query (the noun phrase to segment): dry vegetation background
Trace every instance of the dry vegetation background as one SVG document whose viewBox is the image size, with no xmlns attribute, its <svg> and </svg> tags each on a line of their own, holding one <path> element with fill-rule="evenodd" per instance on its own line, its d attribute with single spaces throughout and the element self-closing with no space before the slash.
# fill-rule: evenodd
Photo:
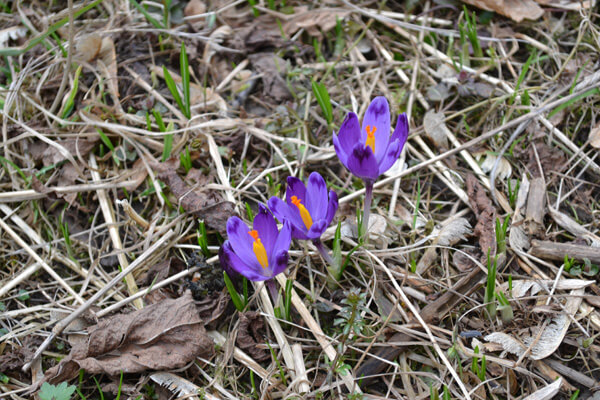
<svg viewBox="0 0 600 400">
<path fill-rule="evenodd" d="M 600 168 L 599 16 L 593 1 L 468 1 L 469 6 L 457 1 L 184 1 L 60 1 L 0 2 L 0 93 L 2 141 L 0 162 L 0 398 L 53 397 L 44 381 L 55 385 L 57 400 L 73 392 L 61 382 L 78 387 L 74 398 L 259 398 L 446 398 L 501 399 L 597 398 L 599 373 L 600 291 L 598 287 Z M 273 195 L 283 195 L 288 174 L 303 178 L 318 170 L 340 197 L 342 253 L 349 261 L 340 283 L 332 283 L 323 261 L 310 242 L 292 244 L 286 313 L 283 299 L 277 305 L 262 285 L 250 284 L 247 311 L 237 312 L 231 303 L 216 256 L 229 215 L 243 216 Z M 369 243 L 357 247 L 355 216 L 362 203 L 362 185 L 337 161 L 330 137 L 351 109 L 361 115 L 376 94 L 388 97 L 394 123 L 399 112 L 407 112 L 412 130 L 401 162 L 376 184 Z M 165 66 L 183 96 L 181 49 L 184 42 L 188 60 L 190 111 L 179 106 L 165 80 Z M 333 116 L 330 124 L 311 87 L 313 81 L 323 84 L 330 96 Z M 335 227 L 331 227 L 324 242 L 331 248 Z M 497 274 L 489 277 L 495 259 Z"/>
</svg>

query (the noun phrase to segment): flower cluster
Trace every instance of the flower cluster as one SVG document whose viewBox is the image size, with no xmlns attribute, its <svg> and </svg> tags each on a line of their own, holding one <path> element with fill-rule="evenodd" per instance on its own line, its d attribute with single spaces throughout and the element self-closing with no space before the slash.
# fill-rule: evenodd
<svg viewBox="0 0 600 400">
<path fill-rule="evenodd" d="M 285 200 L 275 197 L 269 198 L 268 208 L 260 204 L 259 213 L 255 216 L 251 230 L 238 216 L 231 217 L 227 223 L 228 240 L 222 245 L 219 255 L 222 267 L 231 275 L 235 272 L 253 281 L 269 280 L 286 269 L 288 260 L 288 252 L 292 238 L 302 240 L 312 240 L 319 249 L 324 249 L 319 240 L 331 223 L 338 208 L 337 194 L 332 190 L 328 192 L 325 180 L 317 171 L 310 174 L 306 184 L 296 177 L 288 177 Z M 369 104 L 361 128 L 356 114 L 352 112 L 348 114 L 337 134 L 333 133 L 333 143 L 339 159 L 348 170 L 365 182 L 365 211 L 363 215 L 363 224 L 368 224 L 368 213 L 370 206 L 373 183 L 383 173 L 389 169 L 400 156 L 408 135 L 408 122 L 405 114 L 400 115 L 394 131 L 390 136 L 390 114 L 388 102 L 384 97 L 377 97 Z M 274 216 L 283 224 L 279 231 Z"/>
</svg>

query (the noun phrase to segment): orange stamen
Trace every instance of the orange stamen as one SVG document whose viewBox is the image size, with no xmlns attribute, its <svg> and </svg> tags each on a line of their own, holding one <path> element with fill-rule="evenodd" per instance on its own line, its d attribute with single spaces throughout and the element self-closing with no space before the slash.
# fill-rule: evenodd
<svg viewBox="0 0 600 400">
<path fill-rule="evenodd" d="M 258 233 L 256 230 L 252 230 L 247 233 L 254 239 L 253 247 L 253 251 L 260 265 L 264 268 L 268 268 L 268 258 L 265 247 L 262 243 Z"/>
<path fill-rule="evenodd" d="M 374 135 L 377 129 L 377 127 L 369 125 L 366 126 L 367 137 L 365 145 L 365 147 L 371 147 L 373 154 L 375 153 L 375 137 Z"/>
<path fill-rule="evenodd" d="M 302 201 L 296 197 L 298 196 L 292 196 L 291 199 L 292 204 L 293 204 L 299 209 L 300 215 L 307 229 L 307 230 L 311 228 L 313 221 L 311 216 L 309 212 L 301 202 Z"/>
</svg>

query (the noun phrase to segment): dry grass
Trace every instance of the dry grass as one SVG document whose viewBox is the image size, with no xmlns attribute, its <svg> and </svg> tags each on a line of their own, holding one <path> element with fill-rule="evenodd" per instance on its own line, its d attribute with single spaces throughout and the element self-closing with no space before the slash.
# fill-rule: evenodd
<svg viewBox="0 0 600 400">
<path fill-rule="evenodd" d="M 339 284 L 331 284 L 326 266 L 312 244 L 294 242 L 287 276 L 293 278 L 291 321 L 275 318 L 273 300 L 263 285 L 252 285 L 248 310 L 257 311 L 255 349 L 242 351 L 239 339 L 250 331 L 232 305 L 206 328 L 217 345 L 215 355 L 173 371 L 123 374 L 122 390 L 133 398 L 201 397 L 210 398 L 425 398 L 448 395 L 453 398 L 523 398 L 545 388 L 563 398 L 588 398 L 598 387 L 600 361 L 595 337 L 600 331 L 598 272 L 600 174 L 599 69 L 600 36 L 598 11 L 572 3 L 574 11 L 548 6 L 542 19 L 518 23 L 476 8 L 478 41 L 469 41 L 462 4 L 448 7 L 425 1 L 411 10 L 393 3 L 378 11 L 376 2 L 286 2 L 272 10 L 261 0 L 252 11 L 247 1 L 213 1 L 207 9 L 203 1 L 183 19 L 184 2 L 172 1 L 168 22 L 159 30 L 132 2 L 105 0 L 82 15 L 77 12 L 90 1 L 33 6 L 4 2 L 0 28 L 7 30 L 1 64 L 2 135 L 0 181 L 0 358 L 0 397 L 28 398 L 47 370 L 68 354 L 74 329 L 70 322 L 135 310 L 193 288 L 198 300 L 222 289 L 217 253 L 223 232 L 221 204 L 229 200 L 239 215 L 284 192 L 285 178 L 319 171 L 341 199 L 337 219 L 343 222 L 342 253 L 350 260 Z M 392 105 L 393 125 L 399 111 L 408 113 L 411 131 L 401 165 L 376 182 L 372 214 L 375 221 L 368 244 L 359 247 L 351 229 L 365 189 L 336 159 L 330 134 L 350 110 L 362 115 L 375 95 L 385 95 Z M 166 86 L 163 65 L 180 85 L 180 48 L 183 41 L 189 57 L 192 105 L 187 117 Z M 488 249 L 498 257 L 494 290 L 507 296 L 513 318 L 490 317 L 485 300 Z M 105 390 L 120 377 L 83 373 L 73 383 L 86 398 L 100 398 L 96 382 Z M 168 170 L 186 178 L 188 192 L 181 195 L 165 184 L 159 163 L 165 154 L 173 156 Z M 170 256 L 183 259 L 188 265 L 147 283 L 143 273 Z M 333 105 L 333 125 L 329 126 L 311 88 L 312 79 L 326 85 Z M 209 257 L 198 262 L 198 215 L 206 221 Z M 496 220 L 508 220 L 505 251 L 497 241 Z M 165 23 L 157 2 L 146 2 L 153 19 Z M 191 192 L 206 212 L 188 213 Z M 514 291 L 525 282 L 537 282 L 539 291 Z M 193 168 L 189 174 L 177 161 L 187 154 Z M 51 33 L 29 50 L 28 45 L 46 31 Z M 331 248 L 335 227 L 331 227 L 324 242 Z"/>
</svg>

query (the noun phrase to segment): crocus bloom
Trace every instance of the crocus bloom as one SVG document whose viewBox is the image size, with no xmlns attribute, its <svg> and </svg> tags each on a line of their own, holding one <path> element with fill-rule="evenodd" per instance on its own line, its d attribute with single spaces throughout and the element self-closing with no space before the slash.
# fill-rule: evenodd
<svg viewBox="0 0 600 400">
<path fill-rule="evenodd" d="M 253 223 L 253 229 L 249 229 L 247 225 L 237 216 L 230 217 L 226 227 L 228 238 L 223 245 L 220 254 L 222 264 L 227 266 L 238 273 L 253 281 L 262 281 L 270 279 L 285 270 L 288 260 L 288 252 L 291 241 L 291 228 L 288 222 L 284 222 L 282 229 L 279 232 L 275 219 L 265 206 L 259 205 L 259 212 L 255 217 Z"/>
<path fill-rule="evenodd" d="M 405 113 L 400 114 L 394 131 L 390 138 L 390 126 L 391 128 L 389 105 L 385 97 L 376 97 L 370 104 L 365 114 L 361 128 L 356 114 L 350 111 L 337 134 L 333 133 L 333 141 L 336 152 L 340 160 L 348 170 L 358 177 L 366 181 L 373 182 L 383 173 L 389 169 L 399 157 L 401 153 L 408 136 L 408 121 Z"/>
<path fill-rule="evenodd" d="M 301 180 L 295 177 L 287 177 L 286 202 L 277 197 L 272 197 L 268 202 L 269 207 L 276 217 L 281 221 L 289 221 L 292 227 L 292 237 L 305 240 L 318 240 L 330 224 L 334 217 L 338 207 L 338 201 L 336 193 L 333 190 L 328 193 L 325 181 L 319 173 L 315 172 L 310 174 L 306 187 Z"/>
</svg>

